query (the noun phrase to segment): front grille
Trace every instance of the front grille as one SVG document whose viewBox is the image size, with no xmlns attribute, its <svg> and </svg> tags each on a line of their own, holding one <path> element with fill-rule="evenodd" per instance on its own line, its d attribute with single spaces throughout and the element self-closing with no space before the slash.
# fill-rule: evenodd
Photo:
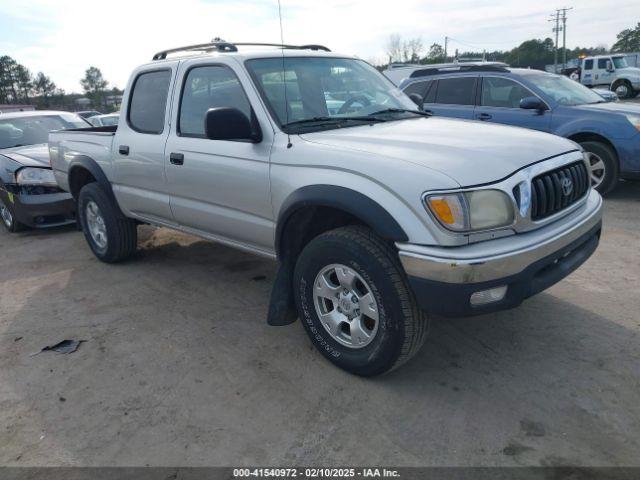
<svg viewBox="0 0 640 480">
<path fill-rule="evenodd" d="M 590 187 L 590 179 L 584 162 L 580 161 L 542 174 L 534 178 L 531 185 L 531 220 L 539 220 L 548 217 L 568 207 L 584 196 Z"/>
</svg>

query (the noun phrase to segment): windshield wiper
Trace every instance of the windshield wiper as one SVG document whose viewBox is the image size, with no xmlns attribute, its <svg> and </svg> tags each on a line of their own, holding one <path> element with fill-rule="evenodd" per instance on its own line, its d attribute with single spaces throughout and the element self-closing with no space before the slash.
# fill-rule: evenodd
<svg viewBox="0 0 640 480">
<path fill-rule="evenodd" d="M 318 125 L 341 123 L 350 121 L 371 122 L 383 122 L 386 120 L 377 118 L 373 118 L 367 115 L 367 116 L 334 117 L 324 116 L 314 117 L 295 121 L 284 124 L 283 126 L 286 127 L 296 126 L 310 124 L 320 124 Z"/>
<path fill-rule="evenodd" d="M 427 117 L 432 116 L 432 114 L 424 111 L 407 109 L 399 108 L 388 108 L 383 110 L 378 111 L 368 114 L 369 117 L 373 116 L 386 114 L 391 113 L 410 113 L 418 115 Z"/>
</svg>

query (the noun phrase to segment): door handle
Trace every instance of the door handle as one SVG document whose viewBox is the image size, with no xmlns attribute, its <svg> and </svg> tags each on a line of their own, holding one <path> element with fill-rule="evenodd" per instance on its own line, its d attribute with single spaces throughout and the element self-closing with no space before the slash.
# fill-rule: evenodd
<svg viewBox="0 0 640 480">
<path fill-rule="evenodd" d="M 170 163 L 176 165 L 183 165 L 184 163 L 184 155 L 181 153 L 172 153 L 174 152 L 170 153 Z"/>
<path fill-rule="evenodd" d="M 482 121 L 488 120 L 492 119 L 492 115 L 486 113 L 483 113 L 479 114 L 478 118 Z"/>
<path fill-rule="evenodd" d="M 433 115 L 433 114 L 432 110 L 427 109 L 423 109 L 423 112 L 429 114 Z"/>
<path fill-rule="evenodd" d="M 129 153 L 129 146 L 125 145 L 120 145 L 118 150 L 120 155 L 128 155 Z"/>
</svg>

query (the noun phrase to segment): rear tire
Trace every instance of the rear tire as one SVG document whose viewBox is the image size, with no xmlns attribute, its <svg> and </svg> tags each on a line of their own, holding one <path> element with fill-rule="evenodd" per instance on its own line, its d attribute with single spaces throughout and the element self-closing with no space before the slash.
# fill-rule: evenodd
<svg viewBox="0 0 640 480">
<path fill-rule="evenodd" d="M 124 260 L 129 257 L 137 250 L 137 226 L 134 220 L 124 217 L 114 203 L 97 183 L 90 183 L 81 188 L 78 198 L 78 213 L 83 233 L 94 255 L 100 260 L 107 263 L 114 263 Z"/>
<path fill-rule="evenodd" d="M 619 175 L 618 170 L 618 162 L 616 153 L 610 146 L 602 142 L 596 141 L 586 141 L 579 143 L 589 156 L 591 171 L 590 169 L 591 184 L 598 192 L 604 195 L 612 190 L 617 184 Z"/>
<path fill-rule="evenodd" d="M 328 360 L 346 371 L 363 376 L 373 376 L 388 372 L 402 365 L 418 352 L 425 341 L 428 329 L 428 320 L 425 313 L 419 308 L 395 252 L 392 247 L 367 228 L 356 226 L 347 226 L 323 233 L 311 241 L 303 250 L 297 261 L 294 274 L 294 291 L 297 308 L 304 327 L 312 342 Z"/>
<path fill-rule="evenodd" d="M 27 227 L 16 220 L 14 210 L 1 199 L 0 198 L 0 221 L 3 225 L 9 232 L 14 233 L 24 230 Z"/>
</svg>

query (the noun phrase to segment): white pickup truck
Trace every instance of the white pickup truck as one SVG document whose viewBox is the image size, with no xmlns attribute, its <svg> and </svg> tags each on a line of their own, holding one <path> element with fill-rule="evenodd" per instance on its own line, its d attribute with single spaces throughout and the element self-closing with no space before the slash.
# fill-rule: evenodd
<svg viewBox="0 0 640 480">
<path fill-rule="evenodd" d="M 135 69 L 127 86 L 119 125 L 51 132 L 48 149 L 58 184 L 76 198 L 81 225 L 90 248 L 101 261 L 115 262 L 131 256 L 136 250 L 136 228 L 139 222 L 173 228 L 278 260 L 268 320 L 271 325 L 285 325 L 300 318 L 312 342 L 326 358 L 343 369 L 365 376 L 385 373 L 411 358 L 424 343 L 430 314 L 455 316 L 480 314 L 513 307 L 553 284 L 581 265 L 597 247 L 601 229 L 602 198 L 590 186 L 587 162 L 578 144 L 549 134 L 503 126 L 432 117 L 417 109 L 410 99 L 365 61 L 332 53 L 322 46 L 255 46 L 218 42 L 159 52 L 152 62 Z"/>
<path fill-rule="evenodd" d="M 583 85 L 591 87 L 596 87 L 601 86 L 606 87 L 617 94 L 619 98 L 632 98 L 640 92 L 640 68 L 633 67 L 628 65 L 625 55 L 599 55 L 601 56 L 587 57 L 582 60 L 580 66 L 579 80 Z"/>
</svg>

